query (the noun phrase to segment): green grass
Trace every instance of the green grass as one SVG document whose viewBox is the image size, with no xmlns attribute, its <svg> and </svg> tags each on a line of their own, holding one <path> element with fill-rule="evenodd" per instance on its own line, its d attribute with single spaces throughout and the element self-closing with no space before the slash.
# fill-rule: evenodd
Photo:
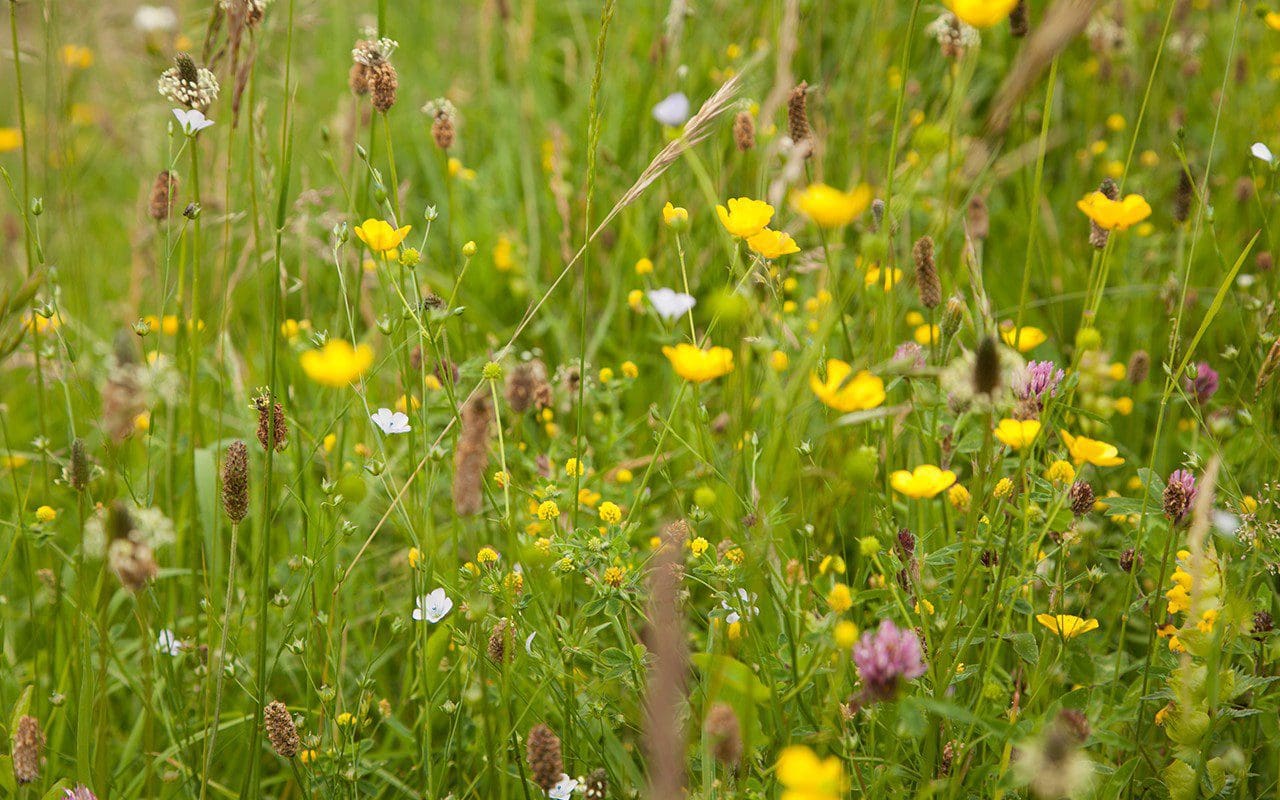
<svg viewBox="0 0 1280 800">
<path fill-rule="evenodd" d="M 1027 67 L 1053 12 L 1033 0 L 1028 39 L 1001 21 L 960 53 L 944 53 L 933 33 L 938 4 L 865 0 L 396 3 L 275 0 L 243 31 L 211 2 L 177 2 L 177 28 L 146 33 L 133 25 L 134 5 L 7 2 L 0 90 L 0 720 L 6 718 L 0 795 L 59 798 L 79 784 L 101 798 L 438 797 L 534 800 L 553 761 L 526 753 L 530 730 L 544 723 L 559 737 L 564 774 L 605 773 L 608 797 L 871 797 L 1269 798 L 1280 788 L 1278 638 L 1261 621 L 1277 609 L 1276 281 L 1271 259 L 1278 176 L 1249 147 L 1280 144 L 1274 102 L 1280 15 L 1228 0 L 1104 3 L 1081 33 Z M 155 82 L 183 51 L 221 83 L 207 131 L 184 136 Z M 352 53 L 367 26 L 396 41 L 397 101 L 383 114 L 349 88 Z M 766 200 L 801 251 L 767 261 L 722 226 L 715 207 L 737 197 Z M 1110 176 L 1153 212 L 1095 249 L 1078 202 Z M 921 675 L 882 686 L 851 643 L 869 643 L 883 619 L 923 647 Z M 846 225 L 818 227 L 797 196 L 819 182 L 879 198 Z M 681 379 L 662 350 L 681 343 L 728 349 L 734 369 L 700 383 Z M 233 441 L 248 444 L 248 516 L 233 525 L 223 463 Z M 306 366 L 328 340 L 355 343 L 369 362 L 327 382 Z M 806 80 L 812 157 L 796 154 L 788 136 L 788 94 Z M 654 121 L 652 106 L 680 90 L 705 117 L 682 132 Z M 412 228 L 389 259 L 372 252 L 356 231 L 369 218 Z M 1030 361 L 1053 362 L 1065 378 L 1038 403 L 1016 397 Z M 932 238 L 942 303 L 926 307 L 912 248 Z M 457 109 L 455 142 L 442 151 L 422 106 L 442 97 Z M 297 755 L 279 754 L 281 720 L 263 725 L 269 702 L 285 702 L 301 736 Z M 644 293 L 664 286 L 697 298 L 693 309 L 665 321 Z M 953 471 L 929 498 L 894 473 L 927 464 Z M 1016 450 L 995 434 L 1008 418 L 1038 419 L 1033 442 Z M 453 604 L 438 621 L 414 620 L 415 599 L 441 587 Z M 157 173 L 178 176 L 172 214 L 149 214 Z M 1044 339 L 1021 353 L 1000 339 L 1009 325 L 1041 330 Z M 1097 622 L 1075 637 L 1059 636 L 1043 621 L 1059 613 Z M 410 431 L 387 435 L 370 420 L 379 409 L 405 410 Z M 1072 449 L 1071 435 L 1114 445 L 1119 464 Z M 1181 517 L 1171 474 L 1194 474 L 1197 495 Z M 744 112 L 755 126 L 754 148 L 735 147 L 734 122 Z M 831 382 L 832 358 L 873 376 Z M 1218 385 L 1197 398 L 1192 379 L 1204 363 Z M 37 719 L 44 738 L 33 782 L 30 727 Z M 665 203 L 688 209 L 687 226 L 664 222 Z M 871 402 L 823 402 L 859 388 Z"/>
</svg>

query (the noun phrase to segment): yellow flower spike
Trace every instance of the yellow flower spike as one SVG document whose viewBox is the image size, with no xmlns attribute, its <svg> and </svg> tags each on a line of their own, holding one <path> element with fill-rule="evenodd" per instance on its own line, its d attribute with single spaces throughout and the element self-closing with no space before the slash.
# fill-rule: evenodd
<svg viewBox="0 0 1280 800">
<path fill-rule="evenodd" d="M 719 204 L 716 208 L 720 221 L 727 231 L 733 236 L 746 239 L 762 232 L 770 222 L 774 214 L 774 208 L 766 202 L 745 197 L 729 199 L 726 207 Z"/>
<path fill-rule="evenodd" d="M 749 248 L 764 258 L 769 259 L 775 259 L 782 256 L 800 252 L 800 249 L 791 236 L 786 233 L 766 228 L 754 235 L 748 237 L 747 242 Z"/>
<path fill-rule="evenodd" d="M 1038 622 L 1063 639 L 1071 639 L 1096 629 L 1100 626 L 1096 619 L 1084 619 L 1078 616 L 1062 614 L 1055 615 L 1045 614 L 1040 614 L 1035 618 Z"/>
<path fill-rule="evenodd" d="M 1125 230 L 1147 218 L 1152 212 L 1150 205 L 1141 195 L 1131 194 L 1120 200 L 1111 200 L 1100 192 L 1094 192 L 1077 202 L 1077 207 L 1103 230 Z"/>
<path fill-rule="evenodd" d="M 860 185 L 847 192 L 843 191 L 822 183 L 815 183 L 792 195 L 795 209 L 821 227 L 829 229 L 846 226 L 868 209 L 873 199 L 873 191 L 869 186 Z"/>
<path fill-rule="evenodd" d="M 1006 20 L 1017 5 L 1018 0 L 947 0 L 946 5 L 961 21 L 975 28 L 990 28 Z"/>
<path fill-rule="evenodd" d="M 1089 463 L 1095 466 L 1104 467 L 1117 466 L 1124 463 L 1124 458 L 1118 456 L 1118 450 L 1116 446 L 1100 441 L 1081 436 L 1075 436 L 1064 430 L 1060 430 L 1059 434 L 1076 464 Z"/>
<path fill-rule="evenodd" d="M 733 352 L 725 347 L 714 347 L 704 350 L 688 343 L 683 343 L 675 346 L 664 346 L 662 352 L 670 362 L 677 375 L 690 382 L 703 383 L 723 376 L 733 371 L 734 367 Z"/>
<path fill-rule="evenodd" d="M 306 351 L 300 357 L 300 363 L 305 373 L 315 382 L 330 387 L 339 388 L 344 387 L 356 380 L 371 366 L 374 357 L 372 349 L 366 345 L 355 347 L 343 340 L 329 340 L 323 348 Z"/>
<path fill-rule="evenodd" d="M 1019 328 L 1009 326 L 1001 329 L 1001 338 L 1006 344 L 1022 353 L 1028 352 L 1046 341 L 1048 337 L 1044 331 L 1036 327 L 1026 326 Z"/>
<path fill-rule="evenodd" d="M 393 228 L 390 223 L 382 220 L 372 219 L 367 219 L 364 223 L 354 229 L 357 236 L 363 242 L 373 251 L 385 256 L 399 247 L 411 229 L 411 226 L 405 226 L 398 229 Z"/>
<path fill-rule="evenodd" d="M 997 439 L 1007 446 L 1015 450 L 1019 450 L 1033 443 L 1041 431 L 1041 423 L 1037 420 L 1021 420 L 1006 418 L 999 422 L 994 432 Z"/>
<path fill-rule="evenodd" d="M 893 472 L 890 477 L 890 482 L 893 489 L 906 496 L 917 499 L 932 499 L 955 483 L 956 479 L 955 473 L 949 470 L 943 470 L 936 465 L 925 464 L 916 467 L 913 471 L 901 470 Z"/>
<path fill-rule="evenodd" d="M 863 370 L 854 375 L 849 364 L 838 359 L 828 359 L 825 380 L 816 373 L 811 373 L 809 379 L 810 388 L 825 405 L 843 413 L 875 408 L 883 404 L 886 396 L 883 380 L 868 371 Z"/>
</svg>

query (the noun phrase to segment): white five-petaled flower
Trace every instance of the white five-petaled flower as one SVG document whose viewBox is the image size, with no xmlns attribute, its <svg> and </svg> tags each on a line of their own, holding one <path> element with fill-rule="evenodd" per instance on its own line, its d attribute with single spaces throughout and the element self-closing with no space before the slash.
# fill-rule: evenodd
<svg viewBox="0 0 1280 800">
<path fill-rule="evenodd" d="M 561 778 L 553 788 L 548 792 L 548 796 L 553 800 L 568 800 L 578 785 L 578 781 L 570 777 L 566 774 L 562 774 Z"/>
<path fill-rule="evenodd" d="M 380 408 L 377 412 L 371 415 L 371 420 L 386 434 L 391 435 L 408 433 L 411 429 L 408 416 L 402 412 L 394 412 L 387 408 Z"/>
<path fill-rule="evenodd" d="M 727 613 L 725 619 L 727 623 L 734 624 L 744 619 L 749 620 L 759 614 L 759 609 L 755 605 L 757 594 L 747 592 L 745 588 L 738 588 L 737 592 L 740 608 L 735 609 L 726 601 L 722 601 L 721 606 Z"/>
<path fill-rule="evenodd" d="M 696 304 L 696 299 L 690 295 L 675 291 L 669 288 L 664 287 L 654 290 L 650 290 L 647 295 L 656 312 L 662 317 L 667 320 L 675 319 L 691 310 Z"/>
<path fill-rule="evenodd" d="M 171 8 L 164 6 L 143 5 L 138 7 L 133 18 L 133 24 L 136 29 L 146 34 L 170 31 L 174 30 L 177 26 L 178 21 L 176 13 Z"/>
<path fill-rule="evenodd" d="M 199 109 L 188 109 L 174 108 L 172 111 L 184 133 L 189 136 L 193 136 L 214 124 L 214 120 L 206 118 Z"/>
<path fill-rule="evenodd" d="M 653 116 L 659 123 L 671 127 L 678 127 L 682 125 L 688 120 L 690 113 L 690 100 L 683 92 L 677 92 L 667 96 L 653 107 L 652 112 Z"/>
<path fill-rule="evenodd" d="M 1275 164 L 1275 156 L 1266 144 L 1259 142 L 1255 142 L 1250 149 L 1251 154 L 1256 158 L 1270 164 Z"/>
<path fill-rule="evenodd" d="M 160 652 L 168 653 L 171 656 L 179 656 L 182 652 L 184 645 L 175 635 L 170 629 L 162 629 L 157 636 L 156 649 Z"/>
<path fill-rule="evenodd" d="M 444 588 L 437 588 L 429 594 L 418 597 L 412 614 L 413 620 L 435 623 L 447 615 L 452 608 L 453 602 L 447 595 Z"/>
</svg>

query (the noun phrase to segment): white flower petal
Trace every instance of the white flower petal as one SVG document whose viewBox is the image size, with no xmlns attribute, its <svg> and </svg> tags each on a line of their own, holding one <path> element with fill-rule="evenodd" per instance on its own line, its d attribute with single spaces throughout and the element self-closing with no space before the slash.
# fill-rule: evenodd
<svg viewBox="0 0 1280 800">
<path fill-rule="evenodd" d="M 1267 145 L 1261 142 L 1257 142 L 1252 145 L 1250 151 L 1253 156 L 1269 164 L 1274 163 L 1275 157 Z"/>
<path fill-rule="evenodd" d="M 674 291 L 669 288 L 664 287 L 647 292 L 648 297 L 656 312 L 666 320 L 673 320 L 690 311 L 696 304 L 696 299 L 690 295 Z"/>
<path fill-rule="evenodd" d="M 682 126 L 690 116 L 690 100 L 683 92 L 677 92 L 668 96 L 654 106 L 652 110 L 653 117 L 661 124 L 672 127 Z"/>
</svg>

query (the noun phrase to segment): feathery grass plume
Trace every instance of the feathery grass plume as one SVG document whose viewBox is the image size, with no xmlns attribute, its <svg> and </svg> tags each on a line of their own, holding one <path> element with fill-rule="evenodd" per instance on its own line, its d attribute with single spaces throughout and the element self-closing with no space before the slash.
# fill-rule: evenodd
<svg viewBox="0 0 1280 800">
<path fill-rule="evenodd" d="M 1277 338 L 1268 351 L 1259 369 L 1255 383 L 1254 392 L 1255 399 L 1260 396 L 1262 392 L 1272 380 L 1278 367 L 1280 367 L 1280 338 Z"/>
<path fill-rule="evenodd" d="M 683 543 L 688 534 L 688 525 L 681 520 L 663 530 L 662 545 L 653 559 L 649 577 L 650 594 L 647 606 L 647 617 L 652 635 L 651 647 L 653 658 L 646 686 L 644 742 L 650 780 L 648 800 L 680 800 L 684 797 L 685 775 L 684 754 L 686 749 L 684 733 L 680 720 L 680 710 L 685 700 L 687 663 L 684 620 L 679 604 L 679 585 L 681 580 Z"/>
<path fill-rule="evenodd" d="M 755 121 L 750 112 L 743 110 L 736 115 L 733 128 L 734 139 L 737 149 L 742 152 L 749 151 L 755 147 L 756 139 Z"/>
<path fill-rule="evenodd" d="M 438 98 L 423 106 L 422 112 L 432 118 L 431 133 L 434 142 L 439 149 L 447 150 L 454 144 L 456 133 L 456 122 L 457 112 L 455 107 L 447 98 Z"/>
<path fill-rule="evenodd" d="M 158 175 L 153 185 L 149 200 L 149 214 L 152 219 L 158 222 L 168 219 L 171 215 L 175 204 L 178 187 L 178 180 L 175 174 L 168 170 L 163 170 Z"/>
<path fill-rule="evenodd" d="M 519 415 L 534 407 L 543 408 L 550 404 L 551 394 L 551 387 L 547 379 L 547 371 L 543 362 L 537 358 L 529 361 L 520 363 L 508 373 L 505 384 L 504 396 L 512 410 Z"/>
<path fill-rule="evenodd" d="M 704 732 L 711 742 L 711 752 L 714 758 L 726 767 L 733 768 L 740 763 L 743 752 L 743 745 L 740 722 L 736 713 L 729 704 L 721 702 L 713 705 L 707 714 L 704 723 Z"/>
<path fill-rule="evenodd" d="M 45 738 L 37 718 L 30 715 L 24 715 L 19 718 L 12 737 L 12 764 L 15 780 L 19 786 L 39 781 Z"/>
<path fill-rule="evenodd" d="M 1173 219 L 1180 224 L 1186 223 L 1190 216 L 1194 193 L 1194 185 L 1188 171 L 1180 168 L 1178 185 L 1175 191 L 1173 210 Z"/>
<path fill-rule="evenodd" d="M 995 338 L 988 335 L 981 340 L 976 350 L 973 371 L 973 386 L 975 394 L 984 394 L 991 396 L 1000 385 L 1000 358 L 997 344 Z"/>
<path fill-rule="evenodd" d="M 461 413 L 462 426 L 455 455 L 455 469 L 452 487 L 453 500 L 456 513 L 463 516 L 475 515 L 482 509 L 484 472 L 489 460 L 489 443 L 493 413 L 492 404 L 486 395 L 476 394 L 463 405 Z"/>
<path fill-rule="evenodd" d="M 922 305 L 931 310 L 941 304 L 942 292 L 940 282 L 935 263 L 935 250 L 933 238 L 926 235 L 918 239 L 914 246 L 913 251 L 917 281 L 917 288 Z"/>
<path fill-rule="evenodd" d="M 1132 354 L 1127 367 L 1126 373 L 1126 377 L 1129 383 L 1135 386 L 1139 385 L 1146 381 L 1150 370 L 1150 356 L 1146 350 L 1137 350 Z"/>
<path fill-rule="evenodd" d="M 252 403 L 258 414 L 257 437 L 264 452 L 274 446 L 275 452 L 281 452 L 287 447 L 289 429 L 281 402 L 272 404 L 272 396 L 267 390 L 256 396 Z"/>
<path fill-rule="evenodd" d="M 530 730 L 526 743 L 526 759 L 531 771 L 533 779 L 543 790 L 549 792 L 560 780 L 564 772 L 560 740 L 548 726 L 540 723 Z"/>
<path fill-rule="evenodd" d="M 1081 517 L 1089 513 L 1092 509 L 1096 499 L 1094 491 L 1090 483 L 1082 480 L 1077 480 L 1071 486 L 1068 493 L 1071 508 L 1075 517 Z"/>
<path fill-rule="evenodd" d="M 1011 35 L 1016 38 L 1023 38 L 1027 36 L 1029 32 L 1029 10 L 1027 0 L 1019 0 L 1010 15 L 1009 19 Z"/>
<path fill-rule="evenodd" d="M 273 748 L 282 758 L 291 759 L 297 754 L 300 746 L 300 738 L 293 718 L 284 703 L 279 701 L 273 701 L 264 708 L 263 723 L 267 737 Z"/>
<path fill-rule="evenodd" d="M 606 770 L 602 768 L 597 768 L 588 775 L 586 780 L 585 793 L 586 800 L 605 800 L 608 794 L 608 782 Z"/>
<path fill-rule="evenodd" d="M 243 441 L 236 441 L 229 445 L 225 453 L 222 468 L 222 500 L 225 513 L 233 524 L 239 524 L 247 514 L 249 498 L 247 447 Z"/>
<path fill-rule="evenodd" d="M 70 452 L 69 464 L 67 472 L 67 482 L 74 491 L 83 492 L 87 488 L 91 474 L 91 469 L 84 440 L 78 437 L 72 441 Z"/>
<path fill-rule="evenodd" d="M 497 665 L 501 665 L 510 660 L 513 655 L 512 647 L 514 640 L 515 629 L 511 621 L 506 618 L 501 618 L 493 627 L 487 643 L 487 653 L 490 659 Z"/>
<path fill-rule="evenodd" d="M 970 200 L 967 207 L 967 231 L 969 238 L 975 241 L 984 241 L 989 237 L 990 225 L 988 207 L 985 198 L 979 195 L 975 195 Z"/>
<path fill-rule="evenodd" d="M 803 151 L 806 158 L 811 157 L 813 153 L 812 133 L 807 113 L 807 100 L 808 86 L 807 82 L 803 81 L 792 89 L 788 101 L 788 134 L 795 147 Z"/>
<path fill-rule="evenodd" d="M 1109 239 L 1109 231 L 1103 228 L 1091 219 L 1089 223 L 1090 227 L 1089 243 L 1094 249 L 1101 250 L 1105 248 Z M 1119 187 L 1112 178 L 1108 177 L 1101 182 L 1098 191 L 1109 200 L 1117 200 L 1119 196 Z"/>
</svg>

